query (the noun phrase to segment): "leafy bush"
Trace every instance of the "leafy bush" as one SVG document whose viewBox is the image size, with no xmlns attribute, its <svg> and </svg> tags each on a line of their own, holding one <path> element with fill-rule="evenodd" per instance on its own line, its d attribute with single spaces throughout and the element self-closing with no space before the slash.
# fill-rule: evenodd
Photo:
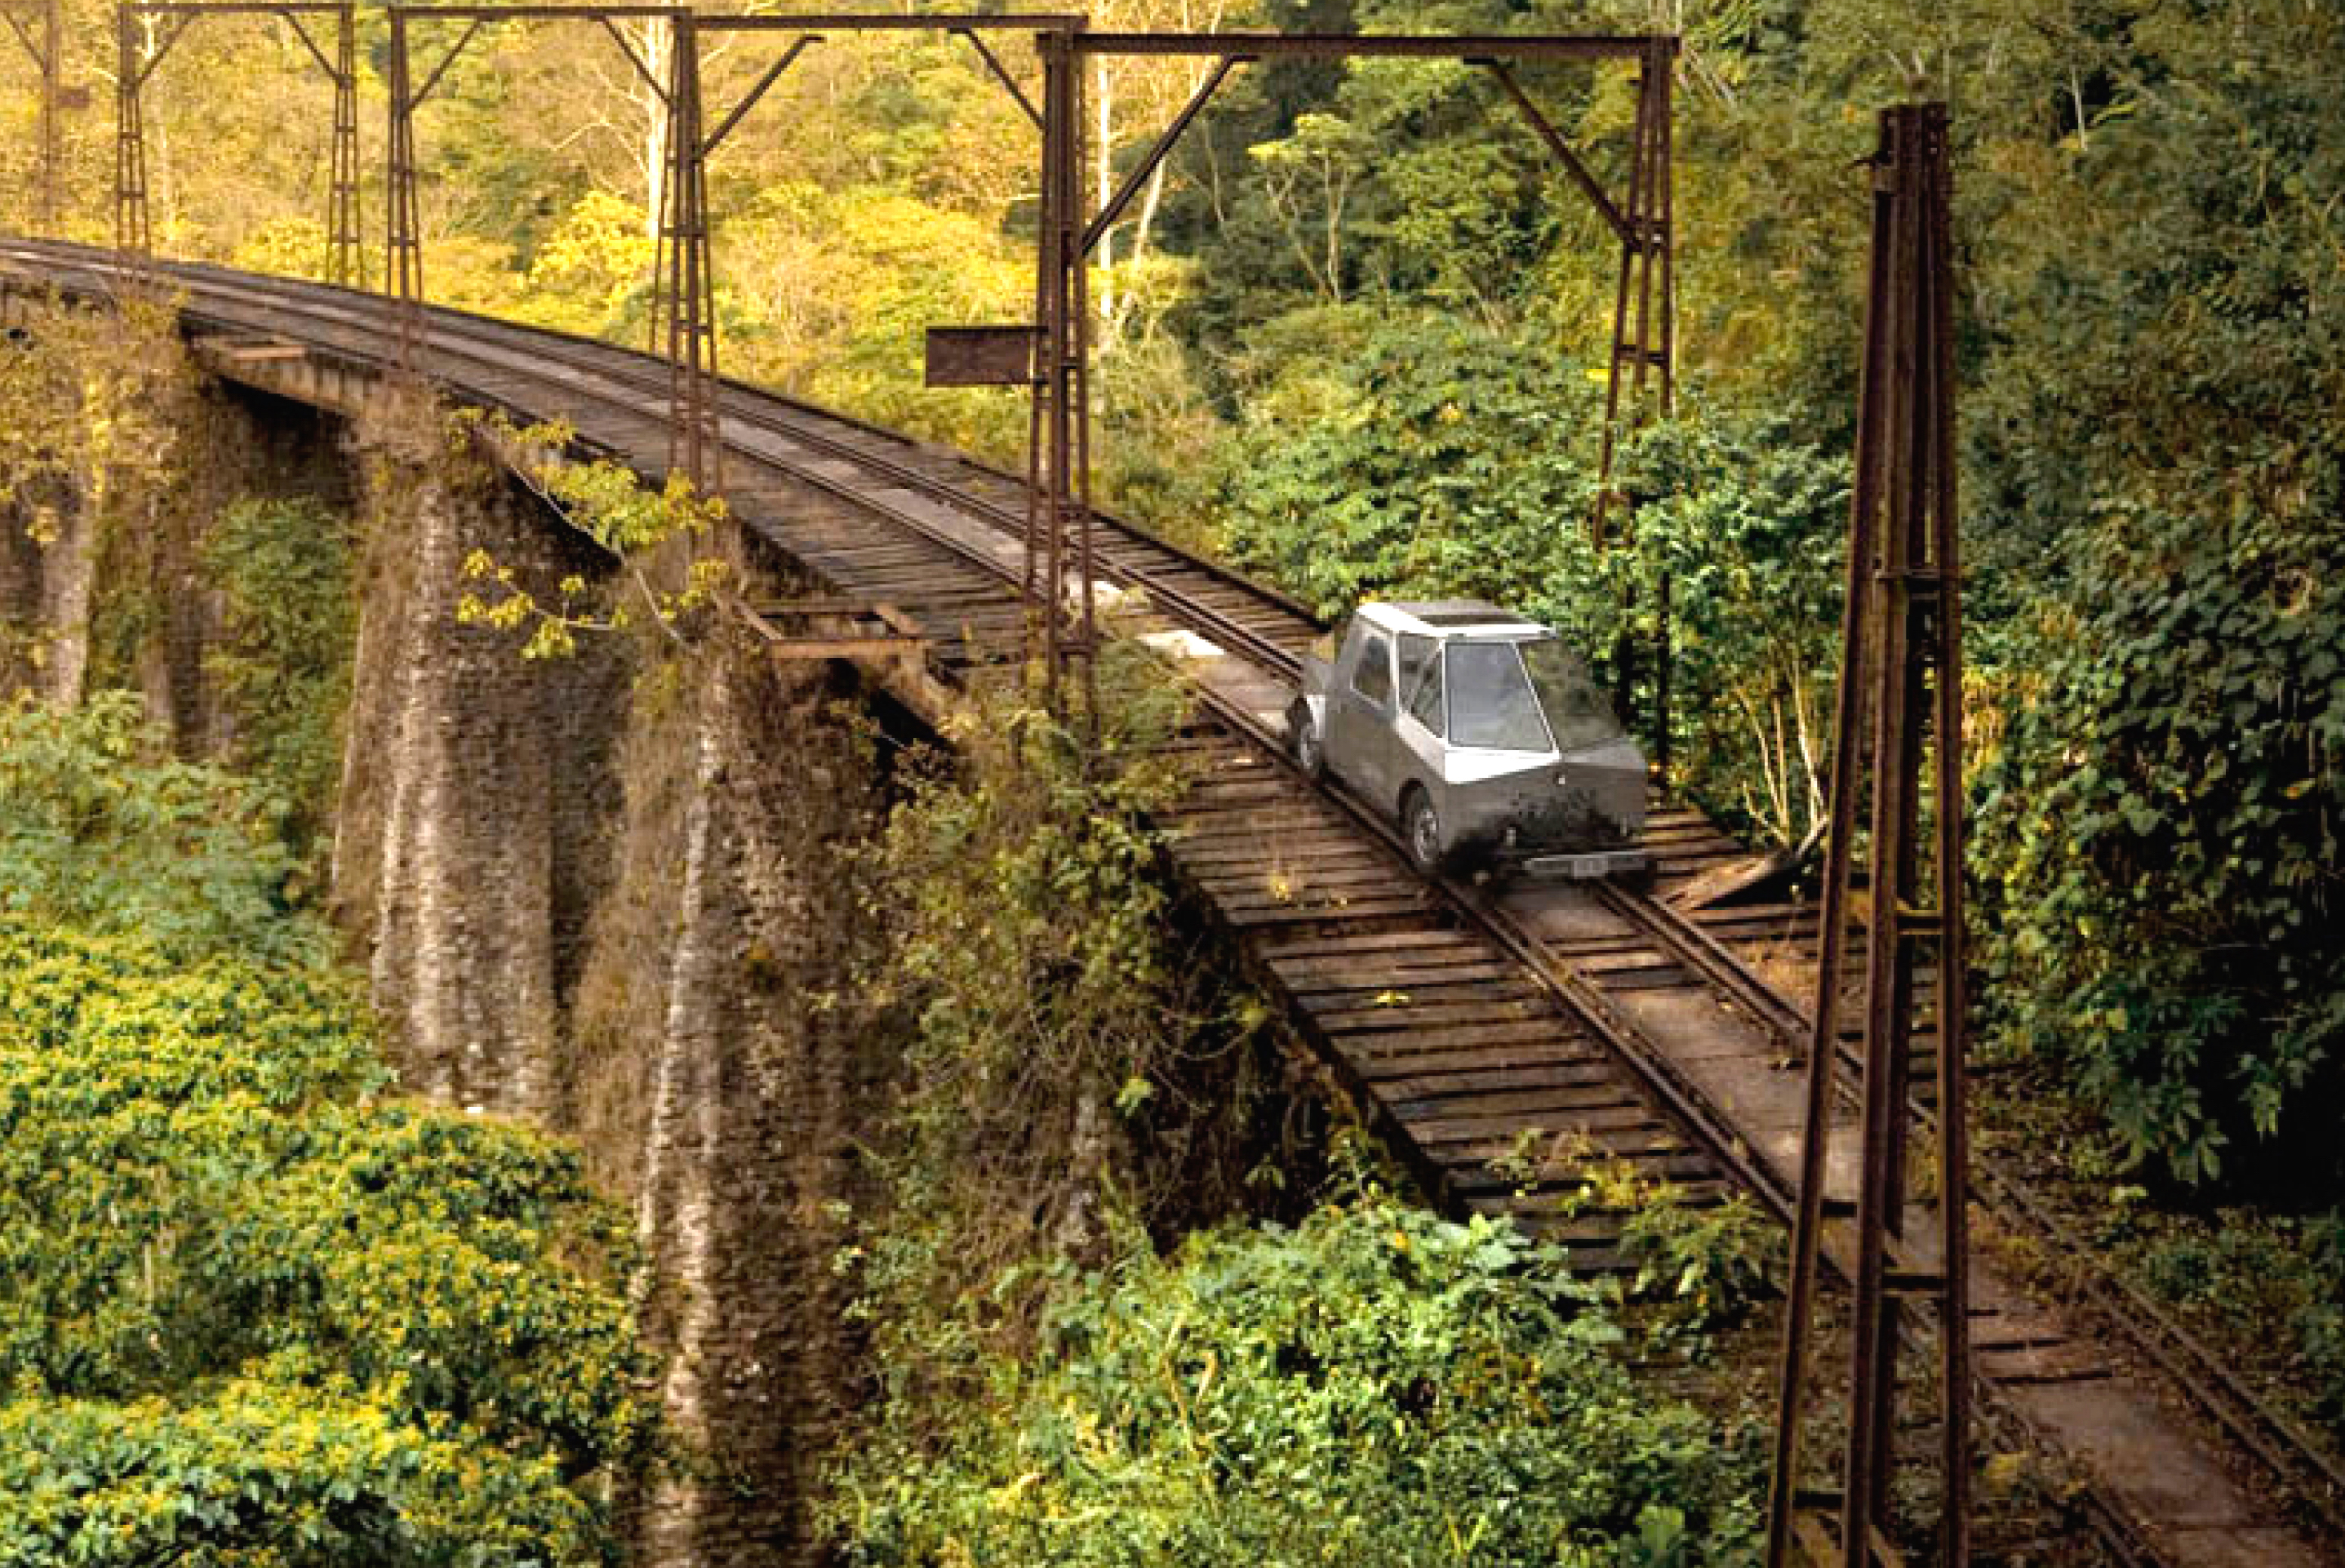
<svg viewBox="0 0 2345 1568">
<path fill-rule="evenodd" d="M 1553 615 L 1591 647 L 1629 631 L 1649 645 L 1667 627 L 1670 646 L 1675 783 L 1731 826 L 1795 843 L 1823 819 L 1846 556 L 1849 458 L 1813 443 L 1794 416 L 1700 404 L 1690 395 L 1679 417 L 1652 425 L 1623 451 L 1621 482 L 1639 501 L 1631 535 L 1605 555 L 1601 572 L 1580 575 Z"/>
<path fill-rule="evenodd" d="M 1335 307 L 1294 312 L 1254 336 L 1263 379 L 1247 392 L 1244 432 L 1226 459 L 1220 499 L 1227 550 L 1240 565 L 1262 572 L 1325 614 L 1342 613 L 1364 597 L 1478 596 L 1520 608 L 1540 606 L 1587 548 L 1579 525 L 1593 501 L 1591 434 L 1601 420 L 1595 383 L 1546 349 L 1441 315 Z"/>
<path fill-rule="evenodd" d="M 1195 1235 L 1171 1258 L 1132 1238 L 1111 1265 L 1062 1290 L 1033 1355 L 987 1361 L 988 1397 L 967 1404 L 941 1442 L 906 1442 L 892 1422 L 841 1470 L 828 1517 L 850 1563 L 1006 1563 L 1154 1565 L 1264 1563 L 1698 1564 L 1749 1561 L 1759 1479 L 1752 1455 L 1723 1448 L 1695 1412 L 1640 1395 L 1609 1349 L 1621 1336 L 1595 1293 L 1565 1273 L 1560 1254 L 1487 1219 L 1462 1225 L 1374 1197 L 1322 1209 L 1296 1227 L 1228 1228 Z"/>
<path fill-rule="evenodd" d="M 1179 1223 L 1221 1200 L 1250 1097 L 1244 1084 L 1262 1013 L 1176 945 L 1151 809 L 1171 799 L 1178 777 L 1162 745 L 1179 712 L 1178 694 L 1147 656 L 1126 647 L 1101 658 L 1104 720 L 1093 754 L 1018 692 L 992 693 L 951 732 L 958 754 L 916 757 L 869 868 L 890 942 L 863 986 L 862 1003 L 894 1014 L 903 1038 L 895 1100 L 873 1151 L 883 1197 L 865 1217 L 867 1317 L 881 1373 L 944 1403 L 969 1395 L 974 1360 L 1029 1334 L 1044 1262 L 1101 1246 L 1109 1208 L 1128 1206 L 1158 1223 Z"/>
<path fill-rule="evenodd" d="M 330 1499 L 359 1543 L 415 1508 L 425 1522 L 408 1551 L 363 1560 L 421 1563 L 434 1510 L 452 1536 L 513 1540 L 515 1524 L 496 1522 L 500 1498 L 550 1532 L 535 1550 L 474 1560 L 521 1561 L 594 1534 L 584 1492 L 558 1501 L 550 1489 L 601 1473 L 641 1451 L 648 1421 L 635 1391 L 644 1369 L 626 1304 L 604 1283 L 627 1259 L 618 1217 L 594 1203 L 572 1153 L 521 1130 L 371 1099 L 386 1084 L 354 993 L 330 977 L 217 954 L 188 961 L 138 938 L 86 936 L 7 919 L 0 929 L 0 1425 L 42 1445 L 12 1457 L 19 1485 L 0 1488 L 0 1561 L 137 1562 L 138 1545 L 266 1551 Z M 269 1562 L 334 1562 L 329 1533 Z M 290 1468 L 278 1478 L 238 1456 L 275 1449 Z M 289 1411 L 299 1415 L 264 1442 L 251 1434 Z M 215 1498 L 225 1475 L 241 1475 L 236 1497 Z M 109 1522 L 128 1508 L 139 1529 Z"/>
<path fill-rule="evenodd" d="M 623 1219 L 587 1191 L 575 1154 L 538 1135 L 392 1101 L 358 988 L 324 962 L 324 928 L 288 905 L 289 853 L 267 793 L 220 770 L 148 759 L 134 698 L 107 693 L 77 712 L 13 707 L 0 719 L 0 1564 L 211 1561 L 267 1566 L 586 1562 L 611 1549 L 602 1502 L 610 1478 L 645 1455 L 651 1421 L 639 1392 L 649 1367 L 615 1282 L 632 1265 Z"/>
<path fill-rule="evenodd" d="M 105 691 L 76 709 L 51 709 L 24 697 L 0 710 L 0 910 L 96 932 L 141 932 L 174 954 L 224 950 L 286 959 L 323 951 L 323 928 L 291 914 L 289 885 L 299 868 L 284 840 L 285 804 L 273 793 L 219 769 L 156 759 L 164 742 L 148 731 L 134 694 Z"/>
<path fill-rule="evenodd" d="M 2148 1289 L 2245 1347 L 2249 1364 L 2266 1374 L 2283 1400 L 2345 1436 L 2345 1211 L 2297 1221 L 2228 1209 L 2211 1218 L 2147 1216 L 2145 1234 L 2120 1240 L 2123 1252 Z"/>
<path fill-rule="evenodd" d="M 1981 574 L 2031 587 L 2012 624 L 1987 641 L 2007 722 L 1980 780 L 1978 854 L 1997 1028 L 2005 1049 L 2036 1058 L 2109 1119 L 2138 1163 L 2189 1185 L 2258 1173 L 2296 1191 L 2343 1174 L 2331 1110 L 2345 1084 L 2345 935 L 2336 881 L 2345 803 L 2345 611 L 2338 592 L 2345 516 L 2345 332 L 2338 325 L 2345 290 L 2323 202 L 2345 171 L 2339 124 L 2345 20 L 2322 8 L 2238 0 L 2145 28 L 2127 68 L 2173 79 L 2080 148 L 2062 212 L 2094 215 L 2084 234 L 2065 216 L 2023 280 L 2001 280 L 2003 344 L 1973 420 L 1983 483 Z M 2287 168 L 2289 178 L 2248 196 L 2235 175 L 2239 167 Z"/>
<path fill-rule="evenodd" d="M 227 638 L 206 657 L 206 673 L 236 724 L 232 752 L 239 767 L 269 781 L 292 809 L 292 838 L 303 847 L 323 830 L 339 774 L 338 718 L 346 705 L 357 618 L 350 522 L 315 501 L 246 499 L 227 509 L 205 539 L 204 567 L 227 606 Z"/>
<path fill-rule="evenodd" d="M 360 1400 L 262 1383 L 236 1382 L 196 1403 L 56 1401 L 18 1402 L 0 1409 L 0 1564 L 231 1563 L 256 1568 L 388 1568 L 400 1564 L 510 1564 L 593 1562 L 600 1552 L 594 1510 L 544 1459 L 513 1459 L 491 1447 L 403 1424 Z"/>
</svg>

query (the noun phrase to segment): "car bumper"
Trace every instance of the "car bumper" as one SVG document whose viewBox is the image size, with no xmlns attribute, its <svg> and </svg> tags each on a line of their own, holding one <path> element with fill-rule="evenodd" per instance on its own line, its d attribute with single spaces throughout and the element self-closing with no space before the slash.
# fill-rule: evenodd
<svg viewBox="0 0 2345 1568">
<path fill-rule="evenodd" d="M 1641 848 L 1530 855 L 1520 861 L 1520 871 L 1531 877 L 1548 880 L 1580 881 L 1632 878 L 1650 874 L 1653 866 L 1651 855 Z"/>
</svg>

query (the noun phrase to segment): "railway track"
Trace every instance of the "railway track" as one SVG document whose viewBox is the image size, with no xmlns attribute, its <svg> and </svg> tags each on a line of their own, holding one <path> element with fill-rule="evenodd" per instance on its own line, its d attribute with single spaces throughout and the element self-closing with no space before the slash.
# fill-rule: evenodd
<svg viewBox="0 0 2345 1568">
<path fill-rule="evenodd" d="M 1491 888 L 1417 880 L 1386 814 L 1304 781 L 1285 761 L 1277 722 L 1316 624 L 1299 604 L 1104 516 L 1097 552 L 1102 580 L 1127 596 L 1126 631 L 1183 636 L 1202 711 L 1183 740 L 1196 782 L 1172 814 L 1173 867 L 1236 936 L 1250 965 L 1289 1005 L 1299 1027 L 1453 1209 L 1504 1214 L 1570 1246 L 1583 1268 L 1622 1268 L 1619 1218 L 1580 1207 L 1570 1177 L 1499 1176 L 1493 1160 L 1563 1138 L 1708 1203 L 1739 1188 L 1787 1217 L 1798 1167 L 1786 1117 L 1809 1028 L 1806 1012 L 1755 967 L 1766 953 L 1813 975 L 1812 911 L 1680 910 L 1670 896 L 1734 849 L 1694 813 L 1661 809 L 1652 819 L 1655 888 Z M 936 635 L 947 675 L 1016 657 L 1022 639 L 1023 481 L 876 427 L 728 382 L 719 396 L 730 502 L 750 530 L 845 593 L 896 603 Z M 498 405 L 525 423 L 562 417 L 592 446 L 652 473 L 665 466 L 667 372 L 660 362 L 614 346 L 435 309 L 421 368 L 464 401 Z M 2336 1540 L 2345 1540 L 2345 1470 L 2164 1314 L 2096 1265 L 2038 1195 L 1982 1169 L 1974 1191 L 1996 1225 L 2078 1258 L 2083 1301 L 2125 1359 L 2154 1366 Z M 1971 1327 L 1982 1383 L 2005 1418 L 2074 1453 L 2080 1429 L 2143 1424 L 2141 1410 L 2107 1409 L 2122 1371 L 2100 1348 L 1988 1274 Z M 385 301 L 329 288 L 197 267 L 172 267 L 186 317 L 201 331 L 286 341 L 365 372 L 381 372 L 395 338 Z M 2087 1441 L 2080 1459 L 2105 1477 L 2091 1501 L 2110 1545 L 2137 1563 L 2320 1563 L 2323 1557 L 2259 1515 L 2206 1509 L 2225 1478 L 2203 1459 L 2168 1483 L 2199 1494 L 2178 1512 Z M 0 244 L 0 265 L 89 292 L 103 291 L 112 274 L 107 253 L 57 245 Z"/>
</svg>

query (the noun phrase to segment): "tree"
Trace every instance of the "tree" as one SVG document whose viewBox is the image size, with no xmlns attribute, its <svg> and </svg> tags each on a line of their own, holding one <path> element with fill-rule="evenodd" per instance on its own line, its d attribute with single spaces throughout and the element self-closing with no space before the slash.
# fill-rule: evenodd
<svg viewBox="0 0 2345 1568">
<path fill-rule="evenodd" d="M 2289 1191 L 2318 1190 L 2341 1169 L 2321 1115 L 2345 1069 L 2345 946 L 2339 942 L 2338 822 L 2345 799 L 2345 623 L 2333 588 L 2345 551 L 2345 334 L 2338 326 L 2345 289 L 2330 198 L 2345 171 L 2339 138 L 2345 25 L 2324 8 L 2280 0 L 2241 0 L 2204 12 L 2139 17 L 2115 70 L 2123 99 L 2046 179 L 2046 204 L 2009 225 L 2021 242 L 1992 276 L 1995 352 L 1973 403 L 1983 570 L 2008 576 L 2014 613 L 1990 642 L 2005 721 L 1983 769 L 1978 866 L 1998 938 L 1987 948 L 2004 1041 L 2071 1077 L 2141 1165 L 2198 1183 L 2253 1162 Z"/>
</svg>

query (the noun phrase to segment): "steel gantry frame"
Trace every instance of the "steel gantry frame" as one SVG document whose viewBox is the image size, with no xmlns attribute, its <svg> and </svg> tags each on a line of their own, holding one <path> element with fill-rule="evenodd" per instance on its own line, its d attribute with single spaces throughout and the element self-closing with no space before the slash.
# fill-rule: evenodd
<svg viewBox="0 0 2345 1568">
<path fill-rule="evenodd" d="M 1049 665 L 1053 694 L 1062 665 L 1080 660 L 1087 687 L 1097 636 L 1092 575 L 1087 272 L 1090 255 L 1238 66 L 1271 60 L 1400 58 L 1453 60 L 1486 68 L 1622 243 L 1594 535 L 1601 542 L 1619 433 L 1671 407 L 1674 385 L 1674 248 L 1670 166 L 1671 80 L 1680 41 L 1673 36 L 1470 36 L 1094 32 L 1077 27 L 1041 35 L 1046 87 L 1043 217 L 1038 261 L 1035 450 L 1030 461 L 1038 521 L 1030 530 L 1030 584 L 1051 606 Z M 1080 174 L 1083 159 L 1082 62 L 1113 56 L 1181 56 L 1215 61 L 1210 74 L 1096 214 L 1083 217 Z M 1641 68 L 1627 199 L 1617 203 L 1524 89 L 1511 65 L 1559 62 L 1636 62 Z M 1080 574 L 1070 607 L 1066 569 L 1071 557 Z M 1038 534 L 1042 544 L 1039 585 L 1031 552 Z"/>
<path fill-rule="evenodd" d="M 1863 1568 L 1899 1562 L 1888 1539 L 1903 1302 L 1921 1299 L 1935 1306 L 1941 1422 L 1938 1563 L 1958 1568 L 1968 1562 L 1970 1471 L 1966 1095 L 1959 584 L 1954 421 L 1951 182 L 1944 105 L 1886 109 L 1873 169 L 1874 214 L 1826 866 L 1818 989 L 1808 1065 L 1800 1198 L 1794 1236 L 1769 1520 L 1770 1568 L 1802 1559 Z M 1850 1424 L 1840 1487 L 1814 1494 L 1800 1486 L 1802 1429 L 1820 1253 L 1828 1246 L 1848 1257 L 1855 1289 Z M 1826 1197 L 1844 976 L 1853 916 L 1863 928 L 1861 1161 L 1853 1236 Z M 1934 1169 L 1925 1184 L 1908 1179 L 1917 1120 L 1911 1095 L 1912 1048 L 1921 1018 L 1935 1025 Z M 1923 1001 L 1924 964 L 1934 973 L 1934 997 Z M 1862 861 L 1863 913 L 1852 899 Z M 1908 1234 L 1917 1217 L 1934 1234 Z"/>
<path fill-rule="evenodd" d="M 422 341 L 424 283 L 420 206 L 420 164 L 416 151 L 413 118 L 475 36 L 489 24 L 511 21 L 585 21 L 600 25 L 666 109 L 672 132 L 679 111 L 673 59 L 669 79 L 662 82 L 614 25 L 624 19 L 663 18 L 680 37 L 689 24 L 689 10 L 676 5 L 635 4 L 459 5 L 412 5 L 394 4 L 386 6 L 389 26 L 385 287 L 393 299 L 397 335 L 393 364 L 403 374 L 416 372 Z M 411 23 L 456 20 L 467 25 L 424 76 L 421 87 L 412 85 Z"/>
<path fill-rule="evenodd" d="M 40 76 L 36 135 L 37 140 L 35 210 L 41 233 L 54 239 L 60 209 L 62 152 L 62 41 L 61 0 L 0 0 L 0 16 L 31 59 Z"/>
<path fill-rule="evenodd" d="M 827 14 L 708 15 L 685 13 L 678 22 L 668 188 L 675 204 L 662 224 L 662 254 L 655 270 L 665 300 L 671 375 L 672 465 L 694 479 L 721 485 L 722 444 L 717 435 L 715 393 L 717 377 L 713 266 L 706 208 L 706 163 L 788 69 L 827 34 L 939 32 L 968 40 L 991 76 L 1040 130 L 1047 120 L 984 37 L 987 33 L 1010 30 L 1051 35 L 1081 25 L 1081 17 L 1061 15 L 882 16 Z M 791 42 L 706 133 L 699 58 L 702 35 L 786 34 Z"/>
<path fill-rule="evenodd" d="M 151 220 L 145 149 L 142 94 L 146 85 L 195 21 L 208 17 L 249 16 L 284 20 L 335 87 L 327 221 L 328 281 L 343 288 L 366 286 L 360 220 L 353 0 L 122 0 L 117 8 L 116 244 L 126 274 L 142 276 L 152 264 Z M 311 16 L 331 17 L 335 25 L 335 49 L 330 60 L 303 19 Z M 141 50 L 140 22 L 148 17 L 160 21 L 151 54 Z"/>
</svg>

